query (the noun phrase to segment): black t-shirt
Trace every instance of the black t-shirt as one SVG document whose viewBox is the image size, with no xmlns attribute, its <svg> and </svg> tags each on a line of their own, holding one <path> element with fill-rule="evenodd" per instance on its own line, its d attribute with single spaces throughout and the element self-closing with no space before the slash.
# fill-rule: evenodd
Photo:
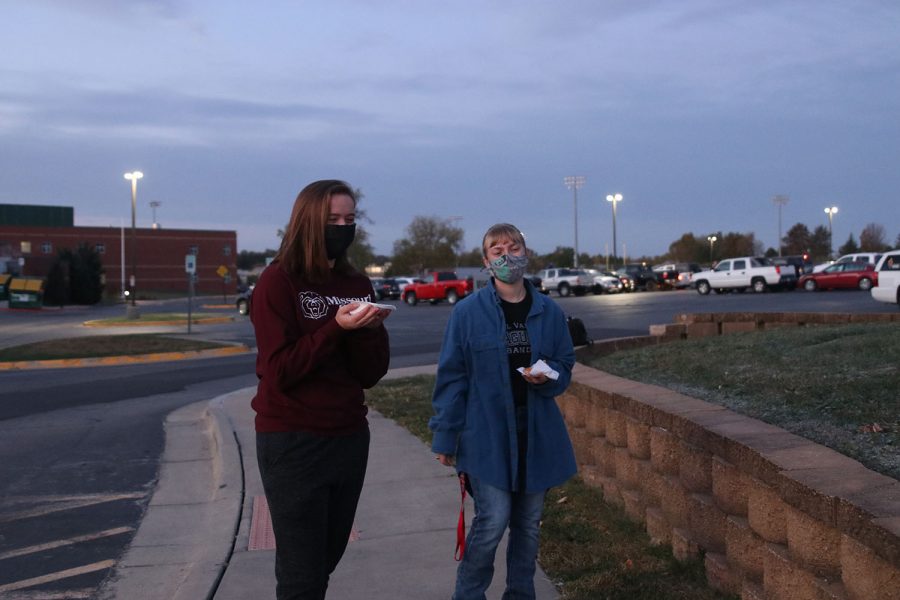
<svg viewBox="0 0 900 600">
<path fill-rule="evenodd" d="M 521 302 L 513 303 L 501 299 L 501 305 L 506 323 L 506 334 L 512 392 L 516 409 L 516 423 L 518 447 L 518 491 L 525 490 L 525 466 L 527 447 L 527 400 L 528 384 L 517 369 L 530 367 L 531 363 L 531 346 L 525 323 L 532 304 L 532 298 L 529 292 Z"/>
</svg>

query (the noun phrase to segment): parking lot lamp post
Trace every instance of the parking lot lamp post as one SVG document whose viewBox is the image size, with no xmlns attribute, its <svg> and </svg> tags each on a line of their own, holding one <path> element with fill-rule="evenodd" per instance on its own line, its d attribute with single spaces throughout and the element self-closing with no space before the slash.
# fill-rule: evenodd
<svg viewBox="0 0 900 600">
<path fill-rule="evenodd" d="M 833 217 L 838 211 L 838 207 L 834 206 L 826 207 L 824 210 L 828 217 L 829 225 L 829 252 L 830 256 L 833 256 Z"/>
<path fill-rule="evenodd" d="M 574 208 L 574 268 L 578 268 L 579 253 L 578 240 L 578 222 L 577 199 L 577 192 L 585 183 L 585 176 L 568 176 L 564 178 L 564 183 L 568 188 L 573 190 Z"/>
<path fill-rule="evenodd" d="M 130 263 L 131 269 L 129 284 L 129 290 L 131 305 L 133 308 L 136 304 L 136 201 L 137 181 L 143 177 L 143 173 L 139 171 L 135 171 L 124 174 L 124 178 L 131 181 L 131 218 Z"/>
<path fill-rule="evenodd" d="M 707 237 L 707 238 L 710 248 L 710 261 L 712 264 L 713 258 L 713 250 L 714 244 L 717 240 L 717 236 L 713 235 L 711 235 Z"/>
<path fill-rule="evenodd" d="M 612 221 L 613 227 L 613 267 L 615 267 L 617 263 L 616 252 L 617 245 L 616 232 L 616 225 L 617 203 L 623 199 L 622 195 L 618 193 L 614 194 L 606 195 L 606 200 L 612 203 L 612 211 L 613 217 Z"/>
</svg>

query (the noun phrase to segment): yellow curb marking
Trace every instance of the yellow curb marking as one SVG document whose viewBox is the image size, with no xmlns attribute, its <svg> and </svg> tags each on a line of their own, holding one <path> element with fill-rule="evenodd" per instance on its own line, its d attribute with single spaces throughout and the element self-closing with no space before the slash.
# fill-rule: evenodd
<svg viewBox="0 0 900 600">
<path fill-rule="evenodd" d="M 105 560 L 78 567 L 69 569 L 41 576 L 10 583 L 4 585 L 0 585 L 0 593 L 22 589 L 80 575 L 103 570 L 113 567 L 115 564 L 115 560 Z"/>
<path fill-rule="evenodd" d="M 140 318 L 130 321 L 114 321 L 92 320 L 83 322 L 82 325 L 88 327 L 139 327 L 144 326 L 148 327 L 157 326 L 187 326 L 187 319 L 173 320 L 153 320 L 141 322 Z M 231 322 L 235 321 L 234 317 L 207 317 L 209 318 L 191 319 L 191 323 L 195 325 L 210 324 L 218 324 Z"/>
<path fill-rule="evenodd" d="M 230 347 L 206 350 L 156 353 L 136 355 L 45 360 L 0 362 L 0 371 L 11 370 L 95 366 L 109 366 L 127 364 L 137 364 L 153 362 L 161 362 L 193 358 L 223 356 L 249 352 L 250 350 L 247 346 L 241 345 Z"/>
<path fill-rule="evenodd" d="M 114 536 L 134 531 L 134 528 L 125 526 L 105 530 L 90 534 L 83 535 L 70 538 L 22 548 L 2 553 L 0 553 L 0 560 L 41 552 L 86 541 L 91 541 L 102 538 Z"/>
</svg>

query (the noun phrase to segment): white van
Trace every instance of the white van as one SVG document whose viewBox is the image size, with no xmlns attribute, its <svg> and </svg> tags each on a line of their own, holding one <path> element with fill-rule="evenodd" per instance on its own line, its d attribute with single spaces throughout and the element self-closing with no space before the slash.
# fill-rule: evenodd
<svg viewBox="0 0 900 600">
<path fill-rule="evenodd" d="M 875 267 L 878 274 L 878 281 L 876 286 L 871 289 L 871 293 L 874 300 L 887 303 L 895 303 L 900 307 L 900 249 L 895 249 L 885 253 Z"/>
<path fill-rule="evenodd" d="M 877 253 L 864 253 L 856 253 L 844 255 L 834 261 L 825 262 L 815 266 L 812 272 L 817 273 L 822 271 L 827 267 L 834 264 L 849 262 L 861 262 L 876 265 L 883 254 Z"/>
</svg>

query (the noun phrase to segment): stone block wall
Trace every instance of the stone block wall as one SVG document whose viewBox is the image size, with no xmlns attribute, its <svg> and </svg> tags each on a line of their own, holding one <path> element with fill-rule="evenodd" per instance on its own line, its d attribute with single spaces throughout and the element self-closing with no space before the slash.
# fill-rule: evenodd
<svg viewBox="0 0 900 600">
<path fill-rule="evenodd" d="M 900 483 L 827 448 L 763 422 L 660 387 L 638 383 L 578 364 L 569 390 L 557 400 L 566 419 L 582 478 L 587 484 L 602 489 L 605 501 L 622 507 L 630 518 L 644 524 L 653 543 L 670 545 L 676 557 L 683 560 L 703 553 L 709 585 L 748 600 L 900 600 Z M 587 351 L 605 353 L 623 347 L 659 344 L 689 336 L 691 324 L 704 324 L 722 334 L 742 328 L 722 327 L 726 323 L 753 323 L 755 328 L 765 328 L 767 322 L 794 325 L 788 322 L 749 314 L 741 320 L 719 316 L 681 315 L 675 328 L 656 327 L 652 336 L 599 343 Z M 820 318 L 802 314 L 804 324 Z"/>
</svg>

